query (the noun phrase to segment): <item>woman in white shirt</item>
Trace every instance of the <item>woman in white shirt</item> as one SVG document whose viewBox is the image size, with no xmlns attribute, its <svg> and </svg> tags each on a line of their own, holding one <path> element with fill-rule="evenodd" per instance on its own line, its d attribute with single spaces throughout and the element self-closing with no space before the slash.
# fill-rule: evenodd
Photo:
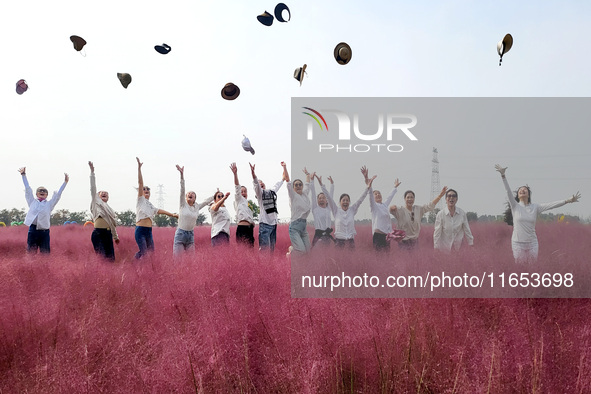
<svg viewBox="0 0 591 394">
<path fill-rule="evenodd" d="M 391 219 L 388 209 L 388 207 L 397 191 L 397 188 L 400 184 L 398 178 L 396 178 L 393 189 L 387 197 L 384 203 L 382 200 L 382 196 L 380 191 L 369 188 L 369 192 L 370 208 L 372 216 L 372 234 L 373 232 L 372 242 L 375 250 L 387 252 L 390 250 L 390 245 L 387 239 L 387 235 L 393 231 Z M 368 169 L 364 166 L 361 170 L 367 182 L 368 178 Z"/>
<path fill-rule="evenodd" d="M 135 255 L 135 259 L 140 259 L 149 251 L 154 251 L 154 246 L 152 234 L 153 219 L 156 214 L 164 214 L 168 216 L 178 218 L 179 215 L 154 207 L 149 200 L 150 196 L 150 188 L 144 185 L 141 168 L 143 164 L 137 156 L 136 158 L 138 165 L 138 197 L 136 205 L 136 220 L 135 239 L 138 246 L 139 250 Z"/>
<path fill-rule="evenodd" d="M 230 194 L 228 191 L 225 195 L 219 191 L 214 194 L 214 203 L 209 208 L 212 220 L 211 233 L 211 242 L 213 247 L 228 245 L 230 238 L 230 226 L 231 218 L 227 208 L 223 205 Z"/>
<path fill-rule="evenodd" d="M 366 197 L 374 179 L 377 177 L 374 176 L 367 180 L 365 189 L 359 199 L 352 205 L 350 203 L 350 196 L 347 194 L 342 194 L 339 199 L 339 205 L 338 208 L 333 198 L 328 198 L 328 202 L 335 219 L 335 241 L 336 247 L 342 248 L 347 246 L 351 249 L 355 248 L 354 239 L 356 232 L 354 225 L 355 216 L 361 204 Z M 317 177 L 324 193 L 328 196 L 329 194 L 322 182 L 320 177 Z"/>
<path fill-rule="evenodd" d="M 111 261 L 115 261 L 114 246 L 113 241 L 119 245 L 119 240 L 116 228 L 116 215 L 112 208 L 108 205 L 109 195 L 108 191 L 101 191 L 97 192 L 96 182 L 93 163 L 90 160 L 88 163 L 90 168 L 91 200 L 90 210 L 92 215 L 94 229 L 91 235 L 91 240 L 96 253 Z"/>
<path fill-rule="evenodd" d="M 313 248 L 319 241 L 321 245 L 329 245 L 335 242 L 335 240 L 331 233 L 333 232 L 332 223 L 332 214 L 331 210 L 328 206 L 328 200 L 323 191 L 316 196 L 316 192 L 314 182 L 314 176 L 318 179 L 321 185 L 321 177 L 312 172 L 310 185 L 312 212 L 314 220 L 315 232 L 311 247 Z M 334 193 L 334 183 L 330 175 L 328 179 L 331 183 L 329 195 L 332 200 Z"/>
<path fill-rule="evenodd" d="M 306 175 L 306 186 L 301 179 L 297 179 L 291 182 L 287 173 L 286 181 L 291 211 L 291 215 L 289 229 L 289 235 L 294 250 L 301 253 L 307 253 L 310 249 L 310 245 L 309 236 L 307 230 L 307 218 L 311 210 L 311 205 L 309 196 L 310 174 L 304 167 L 304 172 Z"/>
<path fill-rule="evenodd" d="M 193 252 L 195 250 L 194 241 L 194 228 L 201 209 L 213 201 L 213 197 L 208 198 L 200 204 L 196 204 L 196 192 L 190 191 L 185 194 L 184 166 L 175 165 L 180 174 L 180 203 L 178 219 L 178 226 L 175 233 L 173 247 L 173 254 L 178 255 L 185 251 Z"/>
<path fill-rule="evenodd" d="M 446 201 L 446 207 L 437 213 L 434 228 L 434 249 L 450 252 L 452 248 L 457 251 L 460 249 L 464 235 L 465 235 L 469 246 L 473 246 L 473 236 L 471 232 L 466 213 L 456 205 L 458 200 L 458 194 L 456 190 L 452 189 L 448 189 L 445 195 Z"/>
<path fill-rule="evenodd" d="M 535 227 L 536 220 L 539 213 L 562 206 L 568 203 L 573 203 L 578 201 L 581 196 L 579 192 L 573 195 L 570 199 L 557 201 L 556 202 L 540 204 L 531 203 L 531 191 L 528 186 L 521 186 L 517 191 L 514 197 L 505 176 L 505 172 L 507 168 L 496 164 L 495 169 L 501 174 L 509 202 L 511 215 L 513 220 L 512 247 L 514 258 L 517 263 L 528 262 L 533 262 L 537 260 L 538 252 L 538 242 Z"/>
</svg>

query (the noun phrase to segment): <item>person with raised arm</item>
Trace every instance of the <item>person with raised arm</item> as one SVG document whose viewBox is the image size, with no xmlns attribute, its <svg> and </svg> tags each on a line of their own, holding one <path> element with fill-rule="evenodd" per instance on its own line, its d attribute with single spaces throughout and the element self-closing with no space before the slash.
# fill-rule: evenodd
<svg viewBox="0 0 591 394">
<path fill-rule="evenodd" d="M 180 174 L 180 201 L 178 219 L 178 226 L 175 232 L 173 247 L 173 255 L 178 256 L 184 252 L 194 252 L 195 248 L 194 233 L 194 229 L 200 210 L 209 204 L 213 201 L 213 197 L 208 198 L 200 204 L 196 204 L 196 193 L 193 191 L 185 192 L 184 166 L 175 165 Z"/>
<path fill-rule="evenodd" d="M 303 171 L 306 176 L 306 182 L 305 186 L 301 179 L 297 179 L 291 182 L 288 173 L 285 177 L 286 180 L 291 212 L 289 230 L 289 234 L 293 249 L 297 252 L 302 253 L 307 253 L 310 249 L 310 242 L 307 230 L 307 218 L 311 210 L 311 205 L 309 196 L 310 174 L 305 167 Z"/>
<path fill-rule="evenodd" d="M 322 182 L 321 178 L 314 171 L 311 175 L 310 189 L 311 193 L 311 198 L 312 212 L 314 220 L 315 231 L 312 243 L 312 249 L 319 241 L 321 245 L 330 245 L 336 241 L 332 235 L 333 230 L 332 225 L 332 212 L 328 205 L 328 200 L 326 195 L 322 192 L 316 195 L 314 179 L 316 177 L 321 185 Z M 329 175 L 328 179 L 331 185 L 330 187 L 329 196 L 332 200 L 334 193 L 334 180 Z"/>
<path fill-rule="evenodd" d="M 445 194 L 446 202 L 446 207 L 437 213 L 434 228 L 434 233 L 433 237 L 435 249 L 450 252 L 453 248 L 457 252 L 460 248 L 465 234 L 469 246 L 473 246 L 474 238 L 471 232 L 466 213 L 460 208 L 456 206 L 458 199 L 458 193 L 453 189 L 448 189 Z"/>
<path fill-rule="evenodd" d="M 91 202 L 90 209 L 93 221 L 94 229 L 91 235 L 91 240 L 96 254 L 100 255 L 109 260 L 115 261 L 114 245 L 113 240 L 116 244 L 120 243 L 116 228 L 117 224 L 115 211 L 108 205 L 109 195 L 107 191 L 97 191 L 95 173 L 95 169 L 93 164 L 90 160 L 88 163 L 90 168 Z"/>
<path fill-rule="evenodd" d="M 51 212 L 59 201 L 62 193 L 66 186 L 69 180 L 68 174 L 64 173 L 64 182 L 58 191 L 53 193 L 51 200 L 47 199 L 48 195 L 48 191 L 46 187 L 41 186 L 36 189 L 36 195 L 34 196 L 26 176 L 26 167 L 23 167 L 18 170 L 22 177 L 25 188 L 25 198 L 29 208 L 24 222 L 29 228 L 27 238 L 27 252 L 36 253 L 38 249 L 42 253 L 50 253 L 50 222 Z"/>
<path fill-rule="evenodd" d="M 377 177 L 374 176 L 366 181 L 366 187 L 358 200 L 354 204 L 350 205 L 350 196 L 345 193 L 340 196 L 339 201 L 339 206 L 337 206 L 333 198 L 327 198 L 329 206 L 335 219 L 335 243 L 337 248 L 343 248 L 346 246 L 352 249 L 355 247 L 354 239 L 356 232 L 354 224 L 355 216 L 362 202 L 366 198 L 373 181 Z M 317 177 L 322 189 L 326 196 L 330 196 L 324 185 L 321 181 L 321 177 Z"/>
<path fill-rule="evenodd" d="M 143 164 L 136 156 L 138 167 L 138 196 L 136 206 L 136 220 L 135 239 L 138 246 L 139 250 L 135 255 L 135 259 L 139 259 L 146 255 L 149 251 L 154 251 L 154 245 L 152 233 L 153 219 L 156 214 L 164 214 L 168 216 L 178 218 L 178 214 L 174 214 L 164 210 L 156 208 L 149 200 L 151 194 L 149 187 L 144 185 L 143 177 L 141 168 Z"/>
<path fill-rule="evenodd" d="M 248 192 L 246 186 L 241 186 L 238 179 L 236 163 L 231 163 L 230 168 L 234 176 L 235 192 L 234 208 L 236 212 L 236 220 L 237 224 L 236 235 L 236 241 L 237 243 L 246 245 L 250 247 L 254 247 L 254 222 L 253 211 L 250 209 L 248 201 Z"/>
<path fill-rule="evenodd" d="M 283 171 L 282 180 L 276 183 L 272 189 L 266 189 L 266 185 L 262 180 L 258 179 L 255 173 L 255 165 L 249 163 L 251 167 L 251 172 L 253 179 L 253 184 L 258 203 L 260 208 L 259 231 L 259 250 L 265 250 L 269 249 L 272 254 L 274 252 L 276 241 L 277 219 L 277 193 L 285 180 L 287 171 L 284 162 L 282 162 Z"/>
<path fill-rule="evenodd" d="M 230 242 L 230 227 L 231 217 L 227 209 L 224 204 L 230 194 L 228 191 L 225 195 L 222 192 L 218 191 L 214 195 L 214 202 L 209 208 L 212 220 L 211 231 L 211 242 L 213 247 L 228 245 Z"/>
<path fill-rule="evenodd" d="M 495 168 L 501 175 L 508 198 L 510 211 L 509 212 L 512 217 L 513 228 L 512 239 L 512 247 L 515 263 L 534 262 L 537 260 L 539 247 L 535 227 L 537 216 L 544 211 L 560 207 L 568 203 L 577 203 L 581 196 L 579 192 L 573 194 L 571 198 L 548 203 L 537 204 L 531 202 L 531 190 L 527 185 L 519 187 L 514 197 L 505 175 L 507 167 L 496 164 Z"/>
<path fill-rule="evenodd" d="M 441 192 L 433 201 L 428 204 L 422 205 L 415 205 L 415 195 L 413 191 L 409 190 L 404 193 L 405 206 L 398 207 L 395 205 L 390 206 L 390 212 L 397 220 L 398 224 L 398 228 L 405 232 L 405 237 L 398 244 L 400 248 L 407 250 L 411 250 L 417 247 L 421 226 L 421 220 L 424 214 L 434 210 L 436 205 L 445 194 L 447 190 L 447 186 L 444 186 Z"/>
<path fill-rule="evenodd" d="M 394 197 L 401 182 L 396 178 L 394 182 L 394 187 L 384 202 L 383 200 L 381 192 L 370 187 L 369 190 L 369 195 L 370 207 L 372 218 L 372 242 L 375 250 L 387 252 L 390 250 L 390 244 L 386 236 L 393 231 L 391 218 L 389 214 L 389 205 Z M 361 171 L 367 182 L 368 178 L 368 169 L 364 166 Z"/>
</svg>

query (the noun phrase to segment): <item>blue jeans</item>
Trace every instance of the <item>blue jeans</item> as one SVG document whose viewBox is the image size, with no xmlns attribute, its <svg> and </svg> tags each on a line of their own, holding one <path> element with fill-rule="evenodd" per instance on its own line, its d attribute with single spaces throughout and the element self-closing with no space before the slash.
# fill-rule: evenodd
<svg viewBox="0 0 591 394">
<path fill-rule="evenodd" d="M 310 249 L 310 242 L 306 227 L 307 227 L 307 223 L 306 219 L 298 219 L 291 222 L 289 226 L 289 234 L 292 245 L 295 251 L 303 253 L 307 253 Z"/>
<path fill-rule="evenodd" d="M 259 223 L 259 249 L 262 250 L 270 249 L 271 252 L 274 252 L 276 241 L 276 233 L 277 225 L 271 225 L 264 223 Z"/>
<path fill-rule="evenodd" d="M 152 228 L 150 227 L 136 226 L 135 233 L 135 239 L 137 244 L 140 250 L 135 254 L 135 258 L 138 259 L 142 258 L 149 251 L 154 251 L 154 246 L 152 234 Z"/>
<path fill-rule="evenodd" d="M 49 229 L 43 230 L 37 230 L 36 225 L 32 224 L 29 228 L 27 239 L 27 251 L 30 252 L 36 253 L 38 249 L 42 253 L 50 253 L 50 236 Z"/>
<path fill-rule="evenodd" d="M 192 252 L 195 250 L 194 241 L 194 234 L 193 230 L 189 231 L 177 228 L 174 236 L 173 253 L 174 255 L 178 255 L 185 251 Z"/>
</svg>

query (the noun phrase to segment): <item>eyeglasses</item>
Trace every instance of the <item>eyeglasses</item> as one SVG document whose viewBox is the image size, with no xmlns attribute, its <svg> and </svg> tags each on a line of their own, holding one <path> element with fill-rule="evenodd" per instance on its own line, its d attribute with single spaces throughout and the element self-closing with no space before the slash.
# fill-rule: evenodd
<svg viewBox="0 0 591 394">
<path fill-rule="evenodd" d="M 304 185 L 301 183 L 294 183 L 294 187 L 301 187 Z"/>
<path fill-rule="evenodd" d="M 144 187 L 143 190 L 146 191 L 150 191 L 150 188 L 148 187 Z"/>
<path fill-rule="evenodd" d="M 448 195 L 445 197 L 450 198 L 457 198 L 457 195 L 453 194 L 452 195 Z"/>
<path fill-rule="evenodd" d="M 415 215 L 414 212 L 415 211 L 411 212 L 411 220 L 413 223 L 415 219 Z"/>
<path fill-rule="evenodd" d="M 37 193 L 43 193 L 47 194 L 48 192 L 48 190 L 46 189 L 39 189 L 38 188 Z"/>
<path fill-rule="evenodd" d="M 219 195 L 218 196 L 217 194 L 216 199 L 220 199 L 224 197 L 224 195 L 222 194 Z"/>
</svg>

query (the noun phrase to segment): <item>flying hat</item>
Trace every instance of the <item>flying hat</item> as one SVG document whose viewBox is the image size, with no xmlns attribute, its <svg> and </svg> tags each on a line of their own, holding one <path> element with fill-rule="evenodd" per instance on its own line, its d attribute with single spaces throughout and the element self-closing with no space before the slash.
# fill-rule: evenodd
<svg viewBox="0 0 591 394">
<path fill-rule="evenodd" d="M 343 65 L 348 64 L 352 57 L 352 52 L 351 48 L 347 43 L 341 42 L 335 47 L 334 51 L 334 55 L 335 59 L 339 64 Z"/>
<path fill-rule="evenodd" d="M 279 22 L 288 22 L 291 18 L 291 14 L 289 9 L 286 4 L 282 3 L 278 3 L 276 6 L 274 11 L 275 17 Z M 287 9 L 288 14 L 288 18 L 287 20 L 283 19 L 282 12 Z"/>
<path fill-rule="evenodd" d="M 249 139 L 244 135 L 243 134 L 244 139 L 242 141 L 242 146 L 245 151 L 250 151 L 253 156 L 255 153 L 255 151 L 251 146 Z"/>
<path fill-rule="evenodd" d="M 497 44 L 497 51 L 500 57 L 499 64 L 499 66 L 501 66 L 502 60 L 503 55 L 508 52 L 511 48 L 513 44 L 513 39 L 511 35 L 512 34 L 506 34 L 503 39 Z"/>
<path fill-rule="evenodd" d="M 74 48 L 77 51 L 81 51 L 82 49 L 87 43 L 84 39 L 78 36 L 74 35 L 70 36 L 70 38 L 71 42 L 72 41 Z"/>
<path fill-rule="evenodd" d="M 171 47 L 168 45 L 163 43 L 162 45 L 156 45 L 154 48 L 155 50 L 161 54 L 167 54 L 171 51 Z"/>
<path fill-rule="evenodd" d="M 123 87 L 127 89 L 128 85 L 131 83 L 132 79 L 131 75 L 127 73 L 117 73 L 117 76 L 121 83 Z"/>
<path fill-rule="evenodd" d="M 21 95 L 28 90 L 28 86 L 25 80 L 24 79 L 20 79 L 16 84 L 16 90 L 17 94 Z"/>
<path fill-rule="evenodd" d="M 239 87 L 232 83 L 228 83 L 222 88 L 221 93 L 222 97 L 227 100 L 232 100 L 236 99 L 239 95 L 240 91 Z"/>
<path fill-rule="evenodd" d="M 301 85 L 304 77 L 305 71 L 306 73 L 307 64 L 304 64 L 303 67 L 296 68 L 294 72 L 294 78 L 300 82 L 300 87 Z"/>
<path fill-rule="evenodd" d="M 273 22 L 273 16 L 269 13 L 266 10 L 264 13 L 258 16 L 257 15 L 257 20 L 261 23 L 266 26 L 271 26 Z"/>
</svg>

